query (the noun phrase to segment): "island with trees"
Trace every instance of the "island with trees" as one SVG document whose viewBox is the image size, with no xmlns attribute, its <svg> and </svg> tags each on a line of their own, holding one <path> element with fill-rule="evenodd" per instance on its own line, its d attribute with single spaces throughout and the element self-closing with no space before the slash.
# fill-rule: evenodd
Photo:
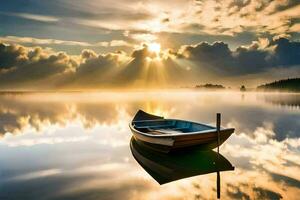
<svg viewBox="0 0 300 200">
<path fill-rule="evenodd" d="M 195 88 L 197 89 L 201 89 L 216 90 L 224 89 L 226 88 L 222 85 L 218 84 L 214 84 L 206 83 L 208 84 L 200 85 L 196 85 Z"/>
</svg>

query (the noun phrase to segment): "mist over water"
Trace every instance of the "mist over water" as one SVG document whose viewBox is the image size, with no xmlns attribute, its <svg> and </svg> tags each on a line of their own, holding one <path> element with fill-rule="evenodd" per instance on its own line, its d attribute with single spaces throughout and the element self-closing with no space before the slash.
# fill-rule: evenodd
<svg viewBox="0 0 300 200">
<path fill-rule="evenodd" d="M 208 92 L 182 91 L 154 91 L 152 92 L 124 92 L 116 93 L 112 92 L 84 93 L 0 93 L 0 199 L 137 199 L 178 199 L 182 198 L 191 199 L 215 199 L 216 181 L 215 174 L 196 176 L 171 182 L 161 186 L 136 162 L 131 153 L 129 146 L 131 135 L 128 124 L 138 109 L 142 109 L 148 112 L 166 117 L 183 119 L 211 124 L 215 124 L 215 113 L 222 112 L 222 127 L 234 127 L 236 131 L 220 148 L 221 153 L 235 166 L 235 171 L 221 172 L 221 199 L 296 199 L 300 193 L 300 95 L 287 93 L 270 93 Z"/>
</svg>

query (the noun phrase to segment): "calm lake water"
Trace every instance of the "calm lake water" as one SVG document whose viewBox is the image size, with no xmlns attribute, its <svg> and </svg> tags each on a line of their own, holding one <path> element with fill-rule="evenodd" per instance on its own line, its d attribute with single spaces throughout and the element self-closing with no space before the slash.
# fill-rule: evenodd
<svg viewBox="0 0 300 200">
<path fill-rule="evenodd" d="M 80 199 L 84 200 L 107 199 L 216 199 L 216 173 L 190 177 L 160 185 L 133 157 L 130 147 L 131 134 L 128 124 L 138 109 L 142 109 L 149 112 L 170 117 L 215 124 L 215 113 L 222 112 L 222 127 L 233 127 L 237 130 L 220 148 L 221 154 L 235 167 L 234 171 L 221 172 L 221 199 L 299 199 L 300 191 L 300 94 L 285 94 L 239 93 L 229 92 L 219 93 L 213 92 L 173 91 L 168 92 L 74 93 L 0 93 L 0 199 Z"/>
</svg>

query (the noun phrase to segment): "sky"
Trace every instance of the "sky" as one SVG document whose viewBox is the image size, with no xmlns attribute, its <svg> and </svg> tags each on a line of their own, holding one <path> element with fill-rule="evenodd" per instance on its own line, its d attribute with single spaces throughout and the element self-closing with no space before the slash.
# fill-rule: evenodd
<svg viewBox="0 0 300 200">
<path fill-rule="evenodd" d="M 136 88 L 168 88 L 191 87 L 197 84 L 214 83 L 232 87 L 237 87 L 243 84 L 249 87 L 255 87 L 260 84 L 279 79 L 300 77 L 300 2 L 296 0 L 206 0 L 174 0 L 170 1 L 124 0 L 107 1 L 103 0 L 54 0 L 50 1 L 32 0 L 12 0 L 1 2 L 0 15 L 0 90 L 71 89 Z"/>
</svg>

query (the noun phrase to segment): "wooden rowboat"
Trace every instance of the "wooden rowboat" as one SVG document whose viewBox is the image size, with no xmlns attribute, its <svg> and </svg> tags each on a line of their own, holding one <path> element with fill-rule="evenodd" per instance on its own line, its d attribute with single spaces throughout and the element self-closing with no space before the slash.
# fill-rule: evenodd
<svg viewBox="0 0 300 200">
<path fill-rule="evenodd" d="M 168 152 L 173 150 L 185 148 L 197 145 L 201 146 L 204 149 L 213 149 L 219 146 L 225 142 L 230 136 L 234 132 L 234 128 L 220 128 L 219 133 L 219 142 L 218 139 L 218 133 L 216 127 L 205 124 L 182 120 L 176 119 L 164 119 L 163 117 L 159 116 L 152 115 L 141 110 L 139 110 L 136 114 L 129 126 L 136 140 L 142 141 L 145 145 L 148 145 L 158 150 Z"/>
</svg>

